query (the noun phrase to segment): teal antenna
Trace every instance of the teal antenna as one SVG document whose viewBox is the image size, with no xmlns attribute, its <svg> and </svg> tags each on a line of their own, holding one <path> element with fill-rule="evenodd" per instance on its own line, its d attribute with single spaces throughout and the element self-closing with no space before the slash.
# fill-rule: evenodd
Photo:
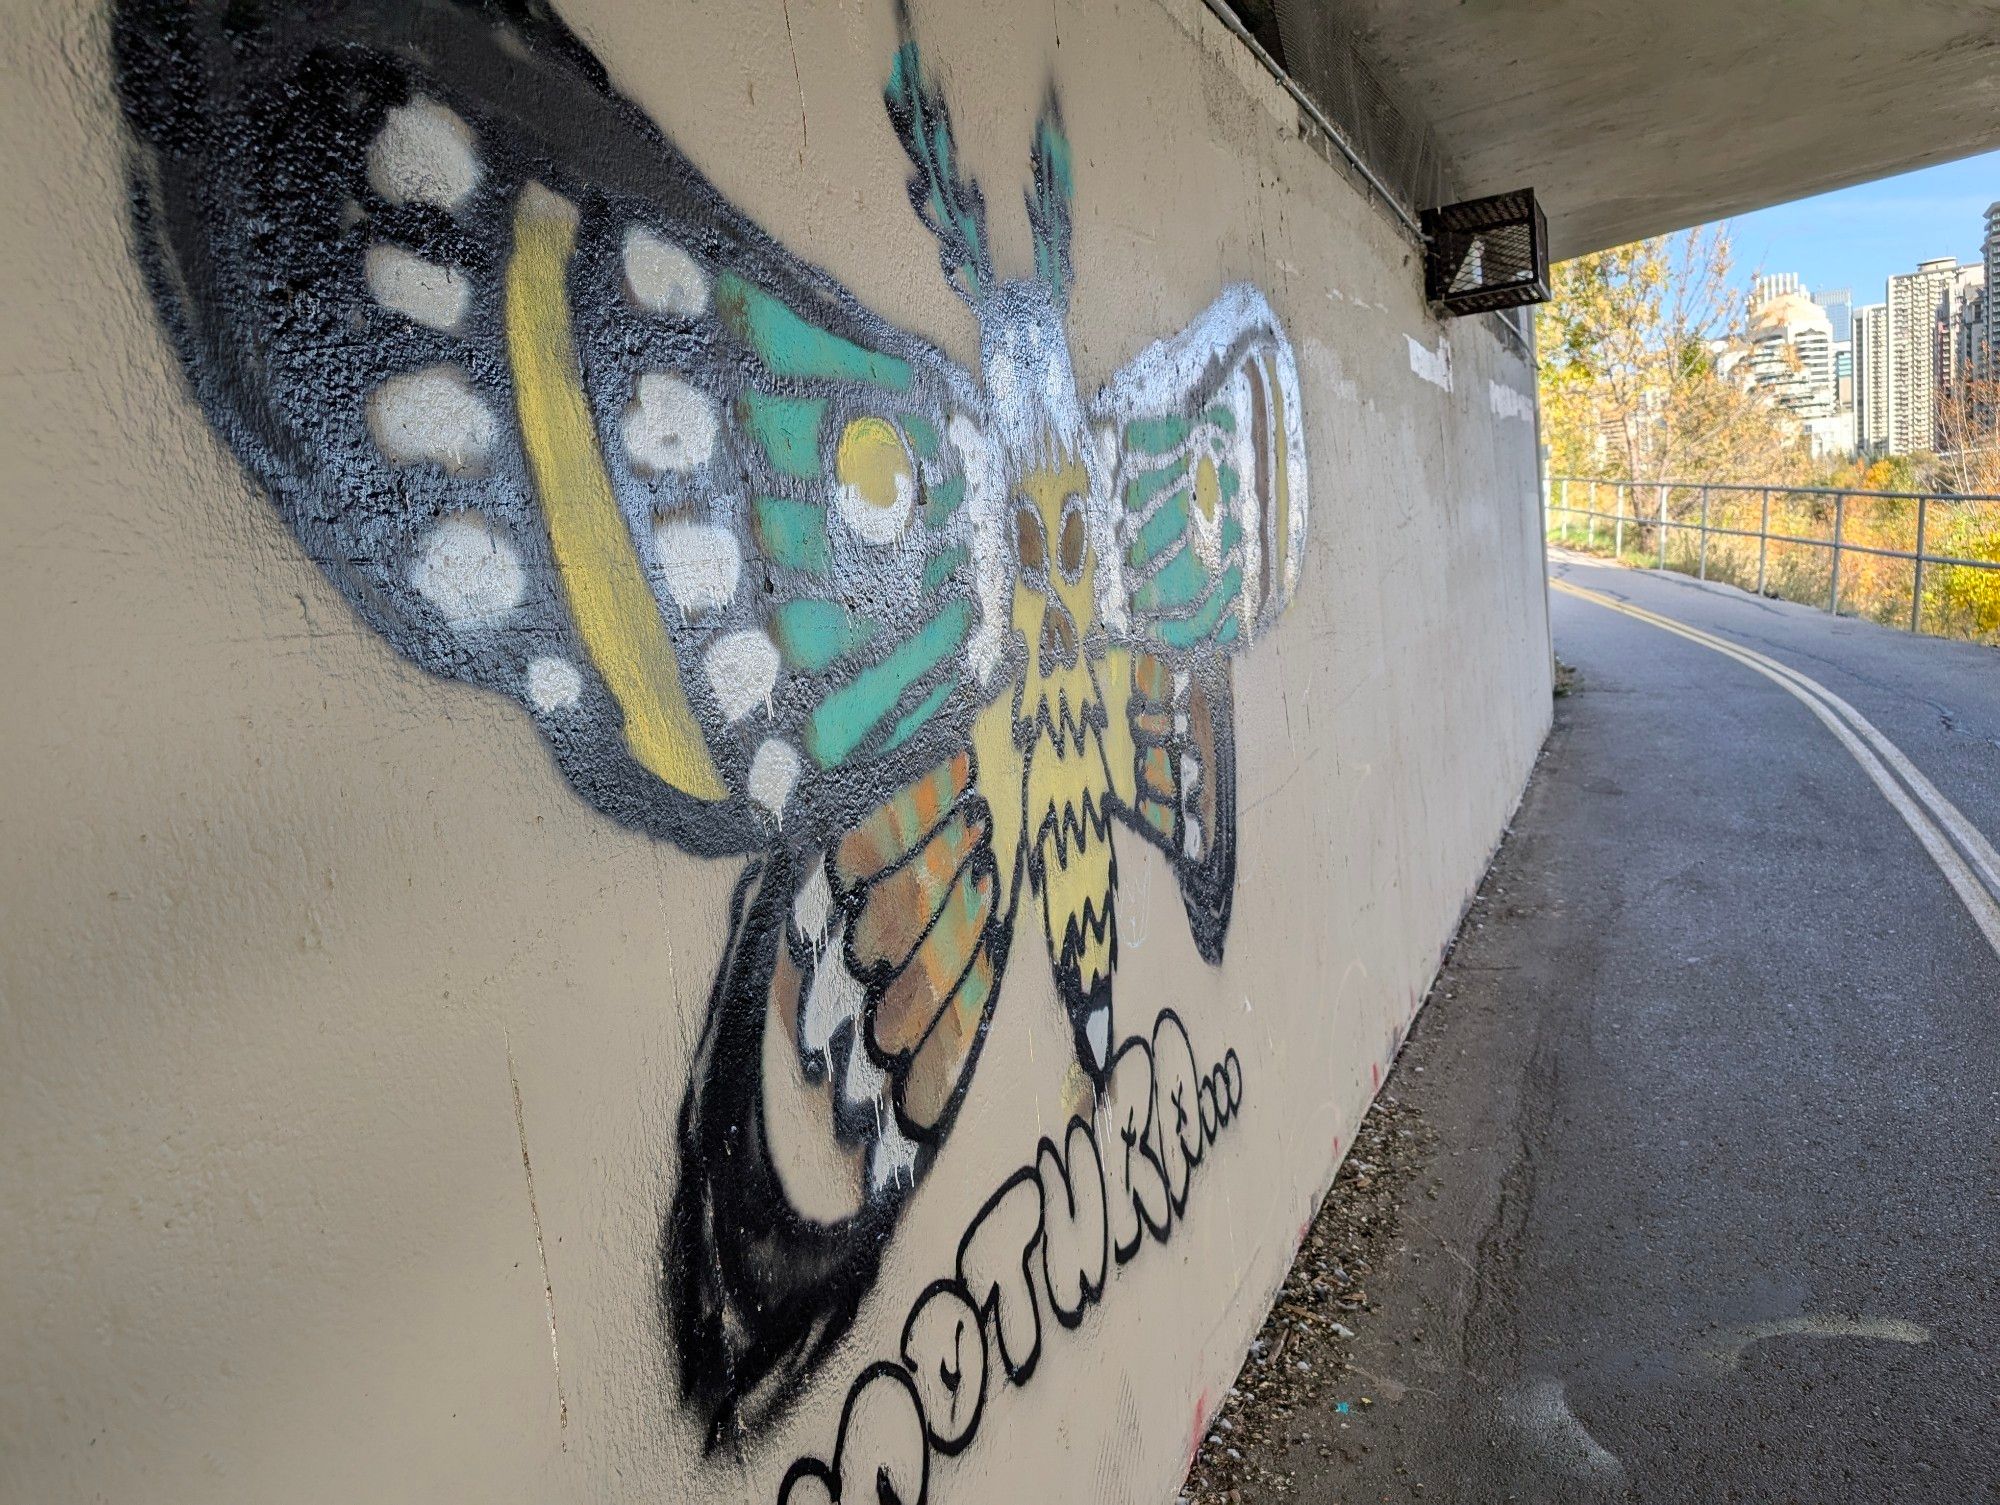
<svg viewBox="0 0 2000 1505">
<path fill-rule="evenodd" d="M 938 241 L 941 268 L 959 294 L 976 307 L 994 282 L 987 243 L 983 194 L 974 181 L 960 177 L 948 109 L 940 91 L 923 74 L 918 46 L 913 38 L 906 0 L 898 0 L 897 11 L 901 40 L 884 94 L 887 111 L 914 169 L 907 187 L 914 211 Z"/>
<path fill-rule="evenodd" d="M 1074 183 L 1071 147 L 1062 122 L 1060 107 L 1052 82 L 1034 134 L 1032 152 L 1033 183 L 1025 195 L 1033 240 L 1036 276 L 1047 285 L 1058 308 L 1067 308 L 1072 272 L 1071 248 Z"/>
</svg>

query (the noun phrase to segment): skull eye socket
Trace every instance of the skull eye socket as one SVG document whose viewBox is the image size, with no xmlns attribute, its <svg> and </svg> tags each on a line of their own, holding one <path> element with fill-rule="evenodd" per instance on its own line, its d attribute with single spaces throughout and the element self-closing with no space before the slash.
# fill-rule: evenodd
<svg viewBox="0 0 2000 1505">
<path fill-rule="evenodd" d="M 1015 518 L 1017 551 L 1022 569 L 1039 574 L 1047 569 L 1045 534 L 1040 517 L 1032 506 L 1024 504 L 1016 507 Z"/>
<path fill-rule="evenodd" d="M 1057 562 L 1063 576 L 1068 582 L 1075 583 L 1081 574 L 1086 547 L 1086 532 L 1080 498 L 1073 493 L 1066 503 L 1058 544 Z"/>
</svg>

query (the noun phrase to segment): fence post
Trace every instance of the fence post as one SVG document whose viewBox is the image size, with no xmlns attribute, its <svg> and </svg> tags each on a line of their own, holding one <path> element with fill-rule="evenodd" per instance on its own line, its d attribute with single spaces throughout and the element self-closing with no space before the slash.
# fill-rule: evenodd
<svg viewBox="0 0 2000 1505">
<path fill-rule="evenodd" d="M 1659 508 L 1658 547 L 1659 569 L 1664 572 L 1667 567 L 1668 499 L 1668 488 L 1662 483 L 1659 487 Z"/>
<path fill-rule="evenodd" d="M 1838 616 L 1841 547 L 1844 512 L 1844 493 L 1836 493 L 1836 505 L 1833 532 L 1833 542 L 1829 605 L 1829 613 Z"/>
<path fill-rule="evenodd" d="M 1592 505 L 1587 516 L 1587 532 L 1588 546 L 1594 550 L 1595 544 L 1595 531 L 1599 507 L 1595 484 L 1593 482 Z"/>
<path fill-rule="evenodd" d="M 1623 494 L 1621 490 L 1615 516 L 1614 539 L 1614 556 L 1622 563 L 1625 516 L 1626 509 L 1623 502 Z"/>
<path fill-rule="evenodd" d="M 1913 594 L 1910 631 L 1914 634 L 1921 634 L 1921 597 L 1925 558 L 1927 511 L 1928 497 L 1919 496 L 1918 503 L 1913 582 Z"/>
<path fill-rule="evenodd" d="M 1706 581 L 1706 565 L 1709 547 L 1710 487 L 1705 483 L 1701 489 L 1701 528 L 1699 554 L 1698 579 Z"/>
<path fill-rule="evenodd" d="M 1759 537 L 1758 594 L 1762 596 L 1766 594 L 1768 542 L 1769 540 L 1770 488 L 1764 487 L 1762 493 L 1761 515 Z"/>
</svg>

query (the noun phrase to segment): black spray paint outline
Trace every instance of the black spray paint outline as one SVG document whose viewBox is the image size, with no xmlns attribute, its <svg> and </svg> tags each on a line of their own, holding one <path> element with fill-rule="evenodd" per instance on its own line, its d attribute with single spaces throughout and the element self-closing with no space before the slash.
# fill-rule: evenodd
<svg viewBox="0 0 2000 1505">
<path fill-rule="evenodd" d="M 837 1505 L 924 1505 L 934 1471 L 929 1454 L 956 1458 L 976 1440 L 985 1417 L 996 1367 L 1012 1385 L 1025 1386 L 1037 1372 L 1043 1349 L 1039 1297 L 1045 1296 L 1060 1327 L 1075 1331 L 1108 1291 L 1112 1272 L 1135 1257 L 1149 1232 L 1163 1246 L 1185 1214 L 1193 1170 L 1242 1110 L 1244 1069 L 1233 1047 L 1205 1071 L 1195 1062 L 1185 1026 L 1175 1009 L 1165 1008 L 1157 1015 L 1152 1036 L 1131 1036 L 1117 1051 L 1118 1061 L 1147 1069 L 1147 1128 L 1138 1141 L 1173 1210 L 1156 1224 L 1129 1179 L 1122 1193 L 1138 1216 L 1139 1233 L 1072 1313 L 1064 1313 L 1048 1268 L 1047 1210 L 1051 1195 L 1042 1167 L 1053 1164 L 1066 1200 L 1074 1183 L 1073 1166 L 1048 1134 L 1040 1137 L 1033 1161 L 1008 1175 L 972 1216 L 958 1245 L 954 1275 L 933 1280 L 918 1293 L 902 1326 L 897 1359 L 872 1361 L 850 1382 L 829 1462 L 808 1455 L 795 1459 L 780 1483 L 777 1505 L 813 1505 L 803 1490 L 811 1484 Z M 965 1278 L 965 1252 L 1005 1204 L 1030 1185 L 1039 1193 L 1033 1230 L 1020 1245 L 1021 1286 L 1012 1303 L 1018 1325 L 1023 1298 L 1034 1336 L 1024 1360 L 1010 1353 L 1000 1286 L 977 1295 Z M 914 1496 L 894 1491 L 894 1475 L 911 1473 L 907 1459 L 867 1454 L 855 1482 L 865 1493 L 857 1500 L 846 1494 L 851 1448 L 872 1440 L 855 1434 L 854 1417 L 866 1392 L 888 1383 L 907 1403 L 925 1454 L 917 1469 L 921 1490 Z M 1170 1031 L 1185 1048 L 1198 1105 L 1192 1117 L 1198 1152 L 1184 1161 L 1189 1174 L 1177 1200 L 1171 1196 L 1171 1176 L 1151 1128 L 1159 1122 L 1156 1042 Z M 979 1344 L 979 1385 L 967 1417 L 949 1430 L 941 1431 L 924 1396 L 933 1366 L 954 1409 L 965 1372 L 963 1337 L 968 1314 Z M 962 1309 L 953 1336 L 952 1368 L 913 1340 L 925 1315 L 948 1301 Z M 1102 1160 L 1095 1121 L 1072 1115 L 1062 1130 L 1065 1147 L 1082 1138 L 1101 1174 Z M 1111 1181 L 1103 1177 L 1101 1248 L 1111 1250 L 1114 1222 Z M 1128 1104 L 1118 1134 L 1132 1148 Z M 1041 1290 L 1037 1293 L 1036 1256 L 1041 1251 Z"/>
<path fill-rule="evenodd" d="M 643 770 L 623 745 L 621 717 L 566 611 L 517 437 L 503 429 L 477 477 L 386 468 L 357 415 L 388 375 L 458 354 L 478 388 L 505 410 L 515 387 L 493 316 L 520 190 L 535 183 L 576 206 L 578 238 L 566 285 L 592 413 L 606 422 L 630 370 L 666 367 L 725 396 L 742 386 L 829 403 L 820 455 L 860 400 L 837 386 L 776 377 L 712 334 L 648 324 L 607 291 L 621 227 L 670 232 L 709 277 L 735 272 L 843 340 L 902 359 L 913 373 L 914 409 L 993 428 L 996 455 L 1039 436 L 1009 431 L 976 382 L 925 344 L 878 317 L 735 210 L 629 99 L 544 0 L 362 0 L 292 11 L 170 0 L 115 0 L 111 37 L 120 97 L 131 132 L 132 223 L 159 313 L 205 413 L 331 580 L 369 624 L 425 671 L 505 693 L 527 708 L 575 790 L 611 819 L 700 856 L 745 856 L 679 1122 L 681 1173 L 661 1234 L 663 1325 L 710 1446 L 782 1413 L 852 1323 L 902 1209 L 962 1103 L 1000 989 L 1022 875 L 1037 854 L 1016 853 L 1014 885 L 986 932 L 993 988 L 938 1118 L 926 1127 L 907 1178 L 871 1188 L 859 1212 L 841 1224 L 815 1224 L 792 1207 L 768 1148 L 758 1046 L 792 893 L 832 838 L 967 740 L 974 701 L 954 695 L 894 759 L 829 770 L 818 786 L 804 785 L 778 837 L 745 797 L 746 745 L 723 745 L 683 627 L 670 638 L 712 754 L 735 784 L 725 803 L 704 805 Z M 990 343 L 1067 339 L 1060 318 L 1071 282 L 1067 149 L 1053 86 L 1038 125 L 1027 208 L 1050 283 L 994 283 L 984 237 L 984 197 L 915 130 L 920 119 L 948 128 L 942 97 L 922 71 L 899 3 L 902 130 L 914 207 L 940 230 L 941 266 L 980 316 Z M 1289 532 L 1263 518 L 1263 546 L 1288 560 L 1281 590 L 1266 570 L 1259 620 L 1274 620 L 1304 538 L 1304 460 L 1291 349 L 1261 294 L 1238 284 L 1180 335 L 1153 345 L 1096 397 L 1086 423 L 1117 435 L 1132 419 L 1195 415 L 1233 382 L 1278 383 L 1286 415 L 1254 435 L 1294 477 Z M 1126 640 L 1175 669 L 1168 714 L 1205 706 L 1203 847 L 1189 850 L 1190 793 L 1182 787 L 1161 831 L 1107 792 L 1103 807 L 1169 859 L 1202 958 L 1220 962 L 1234 888 L 1236 794 L 1232 675 L 1220 647 L 1171 651 L 1129 629 Z M 414 590 L 406 565 L 421 531 L 474 505 L 520 547 L 526 600 L 507 632 L 455 633 Z M 484 185 L 462 212 L 385 200 L 358 170 L 389 109 L 434 99 L 476 123 Z M 476 295 L 464 342 L 384 320 L 359 279 L 360 252 L 379 239 L 462 269 Z M 855 1062 L 892 1076 L 907 1063 L 882 1055 L 867 1028 L 887 983 L 873 980 L 860 1019 L 802 1071 L 826 1081 Z M 575 713 L 557 716 L 524 689 L 537 656 L 555 653 L 580 669 Z M 907 631 L 915 592 L 876 589 L 869 605 Z M 837 1139 L 873 1145 L 869 1123 L 835 1092 Z M 1118 1063 L 1092 1063 L 1079 998 L 1067 997 L 1080 1056 L 1103 1088 Z M 1156 748 L 1178 770 L 1186 736 L 1135 732 L 1136 753 Z M 1163 1209 L 1138 1213 L 1158 1237 L 1184 1207 L 1185 1175 Z M 621 507 L 641 483 L 605 445 Z M 1019 652 L 1008 638 L 998 684 L 1018 683 Z M 962 234 L 926 212 L 931 199 L 967 224 Z M 723 447 L 739 467 L 751 464 L 732 430 Z M 911 1134 L 898 1087 L 892 1116 Z"/>
</svg>

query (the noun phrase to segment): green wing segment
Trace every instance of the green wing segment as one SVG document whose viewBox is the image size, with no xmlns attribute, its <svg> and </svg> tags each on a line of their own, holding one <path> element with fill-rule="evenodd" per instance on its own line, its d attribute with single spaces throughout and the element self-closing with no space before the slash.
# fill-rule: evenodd
<svg viewBox="0 0 2000 1505">
<path fill-rule="evenodd" d="M 1032 185 L 1025 195 L 1033 242 L 1036 276 L 1048 286 L 1058 308 L 1067 307 L 1072 276 L 1071 242 L 1074 178 L 1071 146 L 1063 126 L 1059 103 L 1052 86 L 1035 131 L 1031 158 Z"/>
<path fill-rule="evenodd" d="M 967 717 L 984 690 L 967 664 L 967 643 L 979 618 L 961 452 L 946 436 L 956 415 L 981 426 L 981 399 L 967 378 L 926 347 L 800 280 L 703 265 L 697 245 L 678 247 L 709 286 L 706 309 L 655 308 L 636 296 L 628 264 L 604 349 L 620 352 L 597 379 L 599 430 L 625 442 L 607 446 L 614 486 L 668 624 L 686 687 L 724 784 L 767 838 L 779 828 L 802 839 L 833 829 L 858 805 L 901 785 L 914 767 L 964 745 Z M 641 466 L 650 424 L 680 433 L 705 410 L 720 416 L 707 463 L 682 470 Z M 637 207 L 599 220 L 599 261 L 616 266 L 634 229 L 666 244 L 676 227 Z M 668 370 L 695 392 L 687 412 L 643 413 L 647 371 Z"/>
<path fill-rule="evenodd" d="M 1307 486 L 1296 369 L 1288 341 L 1260 293 L 1242 285 L 1230 289 L 1182 334 L 1148 349 L 1101 392 L 1091 416 L 1110 433 L 1115 451 L 1114 504 L 1127 628 L 1135 645 L 1182 655 L 1204 650 L 1231 650 L 1277 619 L 1296 581 L 1306 536 Z"/>
<path fill-rule="evenodd" d="M 1133 750 L 1132 768 L 1112 770 L 1121 814 L 1127 825 L 1169 857 L 1200 955 L 1212 963 L 1221 959 L 1233 901 L 1236 852 L 1236 799 L 1233 694 L 1229 658 L 1281 615 L 1299 578 L 1307 532 L 1307 479 L 1296 369 L 1289 342 L 1261 293 L 1241 284 L 1228 289 L 1181 334 L 1148 348 L 1099 393 L 1090 416 L 1114 454 L 1112 509 L 1120 575 L 1106 617 L 1132 650 L 1126 709 Z"/>
</svg>

